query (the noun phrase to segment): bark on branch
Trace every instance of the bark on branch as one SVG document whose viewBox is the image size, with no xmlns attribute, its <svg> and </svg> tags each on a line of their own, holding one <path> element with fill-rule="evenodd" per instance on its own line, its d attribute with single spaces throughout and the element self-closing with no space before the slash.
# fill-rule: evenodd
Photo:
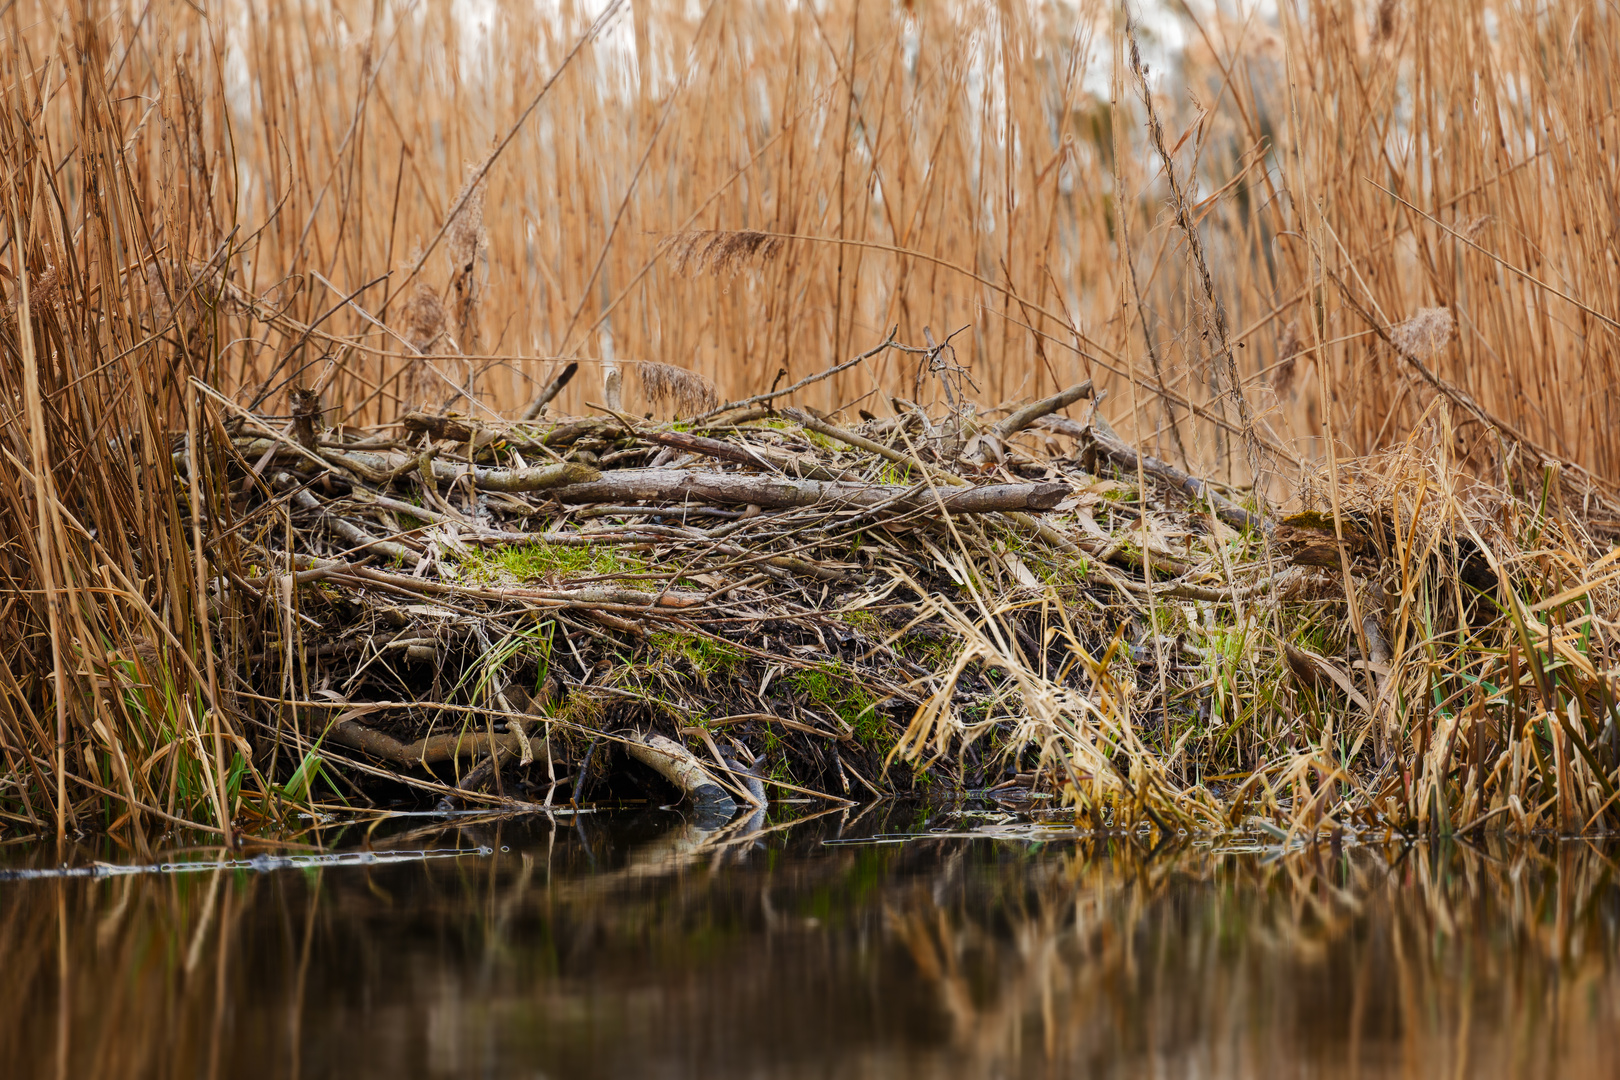
<svg viewBox="0 0 1620 1080">
<path fill-rule="evenodd" d="M 593 480 L 602 474 L 590 466 L 574 463 L 563 463 L 527 468 L 489 468 L 456 464 L 435 458 L 427 463 L 436 481 L 448 483 L 469 475 L 477 489 L 513 493 L 537 491 Z M 395 474 L 412 464 L 411 459 L 401 454 L 380 454 L 355 451 L 325 450 L 324 455 L 328 460 L 362 475 L 385 476 Z"/>
<path fill-rule="evenodd" d="M 1047 416 L 1037 422 L 1042 428 L 1075 438 L 1094 448 L 1099 455 L 1127 471 L 1136 471 L 1139 462 L 1143 472 L 1181 490 L 1196 503 L 1208 505 L 1219 519 L 1237 528 L 1254 529 L 1269 534 L 1274 527 L 1273 522 L 1238 505 L 1211 489 L 1207 482 L 1151 455 L 1142 454 L 1115 436 L 1096 427 L 1064 418 Z"/>
<path fill-rule="evenodd" d="M 796 477 L 832 481 L 853 480 L 853 475 L 803 459 L 798 456 L 763 446 L 745 446 L 710 438 L 677 432 L 642 432 L 637 435 L 642 439 L 675 449 L 747 465 L 772 467 Z"/>
<path fill-rule="evenodd" d="M 1088 379 L 1047 398 L 1034 402 L 1015 411 L 994 426 L 991 431 L 1002 442 L 1018 432 L 1034 424 L 1040 419 L 1067 407 L 1077 401 L 1092 394 L 1093 382 Z"/>
<path fill-rule="evenodd" d="M 653 769 L 677 787 L 695 804 L 728 814 L 735 810 L 735 801 L 714 779 L 692 753 L 679 744 L 661 735 L 649 734 L 627 739 L 625 749 L 632 757 Z"/>
<path fill-rule="evenodd" d="M 403 767 L 442 764 L 458 757 L 472 757 L 491 749 L 491 736 L 486 732 L 469 730 L 463 733 L 431 736 L 406 744 L 388 735 L 352 720 L 339 720 L 331 725 L 326 736 L 331 741 Z M 494 745 L 499 752 L 521 753 L 523 749 L 522 739 L 515 731 L 493 735 Z M 540 764 L 545 765 L 543 744 L 539 744 Z"/>
<path fill-rule="evenodd" d="M 578 370 L 578 362 L 571 362 L 524 408 L 520 419 L 531 421 L 539 417 L 551 400 L 555 398 L 570 382 Z"/>
<path fill-rule="evenodd" d="M 616 470 L 590 482 L 555 488 L 552 493 L 565 504 L 617 503 L 633 501 L 751 505 L 769 508 L 820 506 L 868 509 L 891 506 L 902 511 L 937 507 L 935 494 L 900 485 L 867 484 L 674 469 Z M 1024 483 L 958 488 L 940 492 L 938 498 L 947 512 L 974 514 L 1013 511 L 1051 510 L 1069 491 L 1068 485 L 1057 483 Z"/>
</svg>

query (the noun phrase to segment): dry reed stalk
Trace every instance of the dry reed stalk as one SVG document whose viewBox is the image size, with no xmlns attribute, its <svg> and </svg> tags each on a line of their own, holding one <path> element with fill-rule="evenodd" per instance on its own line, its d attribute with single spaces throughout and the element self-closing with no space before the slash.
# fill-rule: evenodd
<svg viewBox="0 0 1620 1080">
<path fill-rule="evenodd" d="M 118 156 L 126 138 L 104 96 L 105 45 L 91 33 L 52 70 L 80 87 L 90 108 L 70 115 L 17 113 L 0 126 L 5 158 L 16 165 L 5 188 L 8 300 L 16 315 L 0 333 L 0 344 L 13 360 L 0 373 L 0 398 L 17 406 L 4 412 L 5 466 L 0 505 L 7 535 L 30 537 L 29 545 L 8 547 L 0 570 L 11 598 L 0 645 L 20 671 L 6 686 L 6 756 L 37 780 L 22 810 L 34 822 L 55 817 L 58 829 L 130 822 L 140 846 L 144 823 L 195 820 L 226 834 L 241 779 L 254 769 L 240 754 L 229 688 L 214 680 L 213 647 L 232 657 L 245 623 L 231 584 L 235 543 L 201 541 L 229 528 L 230 511 L 207 464 L 226 434 L 215 425 L 186 423 L 183 382 L 191 373 L 213 375 L 218 359 L 212 270 L 178 270 L 190 245 L 212 252 L 220 245 L 217 215 L 202 186 L 160 175 L 177 159 Z M 193 157 L 202 89 L 180 77 L 155 138 L 194 171 L 206 168 Z M 6 54 L 12 95 L 40 95 L 39 72 L 16 67 L 17 53 Z M 79 213 L 70 235 L 40 209 L 72 198 Z M 192 464 L 184 486 L 176 479 L 174 431 Z M 160 260 L 150 245 L 154 218 L 161 222 L 168 247 Z M 137 192 L 150 184 L 166 191 L 159 207 L 144 206 Z M 46 736 L 40 716 L 55 712 L 55 736 Z"/>
<path fill-rule="evenodd" d="M 975 326 L 970 362 L 995 400 L 1042 395 L 1090 376 L 1117 394 L 1126 353 L 1155 358 L 1142 381 L 1210 409 L 1280 362 L 1267 423 L 1310 458 L 1321 426 L 1316 395 L 1291 385 L 1280 327 L 1302 319 L 1313 285 L 1298 207 L 1320 206 L 1343 245 L 1331 270 L 1359 269 L 1385 312 L 1449 306 L 1459 333 L 1436 357 L 1437 373 L 1542 445 L 1610 480 L 1620 477 L 1620 444 L 1568 434 L 1614 430 L 1606 399 L 1584 389 L 1613 381 L 1618 348 L 1610 325 L 1492 260 L 1526 268 L 1600 314 L 1617 281 L 1589 222 L 1614 201 L 1616 116 L 1601 103 L 1614 78 L 1612 15 L 1559 4 L 1532 15 L 1510 5 L 1429 4 L 1384 36 L 1368 36 L 1321 4 L 1287 11 L 1278 24 L 1184 15 L 1192 42 L 1155 83 L 1156 150 L 1137 102 L 1103 100 L 1082 44 L 1110 31 L 1102 12 L 1084 8 L 1031 16 L 948 5 L 864 16 L 839 3 L 816 15 L 754 6 L 714 12 L 701 37 L 686 12 L 649 6 L 635 22 L 635 54 L 575 48 L 588 25 L 563 26 L 503 10 L 471 66 L 451 46 L 473 30 L 437 16 L 399 22 L 390 49 L 343 49 L 338 16 L 279 1 L 243 10 L 254 29 L 238 43 L 262 113 L 229 144 L 217 110 L 185 109 L 186 160 L 211 177 L 229 160 L 249 195 L 237 210 L 245 235 L 258 227 L 250 292 L 298 276 L 304 257 L 356 285 L 389 261 L 396 236 L 431 238 L 390 288 L 409 304 L 423 275 L 446 306 L 446 327 L 473 357 L 471 308 L 493 314 L 490 364 L 474 392 L 498 411 L 517 412 L 544 369 L 524 355 L 556 353 L 584 328 L 612 324 L 624 362 L 673 357 L 734 400 L 762 391 L 783 365 L 790 381 L 849 349 L 852 328 L 899 322 L 903 339 L 921 341 L 924 326 Z M 1335 428 L 1353 454 L 1400 441 L 1428 395 L 1357 338 L 1357 315 L 1329 296 L 1318 311 Z M 332 380 L 338 416 L 365 402 L 362 423 L 390 419 L 395 402 L 375 389 L 412 361 L 374 355 L 359 315 L 339 311 L 321 327 L 362 344 Z M 119 71 L 126 102 L 169 79 L 153 23 L 181 41 L 195 16 L 179 9 L 119 31 L 143 40 Z M 1210 350 L 1164 314 L 1188 309 L 1189 293 L 1231 320 L 1219 395 L 1198 374 Z M 808 403 L 827 409 L 895 381 L 895 361 L 833 379 Z M 1222 471 L 1219 427 L 1194 415 L 1182 437 L 1195 475 Z M 274 333 L 234 347 L 246 383 L 291 344 Z M 1171 269 L 1193 222 L 1211 286 Z M 1175 161 L 1184 221 L 1163 220 L 1161 148 Z M 1156 341 L 1146 321 L 1117 324 L 1111 305 L 1122 289 L 1161 320 Z M 1111 249 L 1117 221 L 1143 258 L 1134 287 Z M 130 154 L 147 152 L 162 126 L 129 107 Z M 312 290 L 298 290 L 286 312 L 305 326 L 325 312 Z M 1494 39 L 1479 85 L 1433 58 L 1472 60 Z M 1128 441 L 1156 443 L 1146 408 L 1119 423 Z M 336 92 L 294 96 L 287 89 L 319 70 Z M 426 260 L 441 244 L 454 248 L 456 274 L 443 278 Z M 487 232 L 488 280 L 464 280 Z M 533 74 L 535 53 L 562 73 L 543 87 Z M 579 412 L 585 391 L 574 387 L 557 407 Z M 781 247 L 780 235 L 845 241 Z M 1389 201 L 1363 174 L 1431 215 Z M 1062 60 L 1039 70 L 1016 58 L 1038 55 Z M 1474 129 L 1439 124 L 1462 108 Z M 207 73 L 212 58 L 199 52 L 185 70 Z M 365 28 L 372 16 L 356 9 L 341 21 Z M 1478 450 L 1470 467 L 1497 467 Z"/>
</svg>

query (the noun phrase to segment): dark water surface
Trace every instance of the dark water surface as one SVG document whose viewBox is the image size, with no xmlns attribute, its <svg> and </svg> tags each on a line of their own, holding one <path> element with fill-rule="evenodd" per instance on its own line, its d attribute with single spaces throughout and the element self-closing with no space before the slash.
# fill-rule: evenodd
<svg viewBox="0 0 1620 1080">
<path fill-rule="evenodd" d="M 411 819 L 365 828 L 329 829 L 318 839 L 340 858 L 275 859 L 197 849 L 170 857 L 181 869 L 71 877 L 26 877 L 60 862 L 54 846 L 0 846 L 0 1071 L 11 1077 L 761 1077 L 1606 1077 L 1620 1074 L 1620 897 L 1612 848 L 1581 842 L 1326 846 L 1286 854 L 1237 837 L 1151 852 L 1128 838 L 1100 839 L 910 807 L 881 806 L 791 823 L 703 831 L 671 811 L 543 819 Z M 72 864 L 90 871 L 94 857 L 130 864 L 110 849 L 73 851 Z"/>
</svg>

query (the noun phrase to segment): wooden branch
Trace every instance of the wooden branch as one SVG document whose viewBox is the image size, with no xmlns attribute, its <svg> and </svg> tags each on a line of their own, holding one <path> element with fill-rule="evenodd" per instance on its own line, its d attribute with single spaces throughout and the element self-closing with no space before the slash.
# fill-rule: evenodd
<svg viewBox="0 0 1620 1080">
<path fill-rule="evenodd" d="M 1375 705 L 1384 698 L 1388 677 L 1389 665 L 1392 659 L 1391 647 L 1383 632 L 1382 627 L 1377 617 L 1370 612 L 1362 617 L 1362 624 L 1369 652 L 1368 659 L 1371 663 L 1367 665 L 1373 676 Z"/>
<path fill-rule="evenodd" d="M 377 569 L 342 560 L 323 559 L 295 553 L 290 560 L 297 571 L 293 576 L 297 583 L 335 578 L 374 582 L 408 594 L 525 603 L 581 609 L 606 609 L 639 615 L 652 608 L 680 609 L 696 606 L 703 602 L 703 594 L 670 589 L 655 593 L 604 586 L 587 586 L 568 589 L 544 589 L 521 587 L 490 587 L 431 581 Z M 272 552 L 277 559 L 286 559 L 284 554 Z"/>
<path fill-rule="evenodd" d="M 461 778 L 459 786 L 465 792 L 477 792 L 492 778 L 508 759 L 515 755 L 521 755 L 521 765 L 532 764 L 532 740 L 528 739 L 519 720 L 513 718 L 508 720 L 508 730 L 517 736 L 518 747 L 511 746 L 509 741 L 497 741 L 493 754 L 489 754 L 476 766 Z M 483 739 L 487 746 L 488 740 L 487 733 Z"/>
<path fill-rule="evenodd" d="M 1003 442 L 1016 433 L 1032 425 L 1042 418 L 1067 407 L 1082 398 L 1091 396 L 1093 389 L 1093 381 L 1088 379 L 1056 394 L 1020 408 L 992 427 L 992 433 Z"/>
<path fill-rule="evenodd" d="M 1269 519 L 1242 508 L 1211 489 L 1207 482 L 1151 455 L 1141 454 L 1123 441 L 1093 425 L 1086 425 L 1066 418 L 1048 416 L 1038 419 L 1037 424 L 1046 429 L 1075 438 L 1092 447 L 1102 456 L 1127 471 L 1134 471 L 1139 463 L 1143 472 L 1180 489 L 1196 503 L 1209 505 L 1219 519 L 1234 527 L 1261 531 L 1269 535 L 1275 526 Z"/>
<path fill-rule="evenodd" d="M 435 458 L 429 463 L 436 481 L 448 483 L 470 475 L 473 483 L 480 490 L 514 493 L 537 491 L 589 482 L 602 475 L 594 467 L 576 463 L 564 463 L 517 469 L 477 467 L 442 461 Z M 324 450 L 325 456 L 334 463 L 365 475 L 387 475 L 412 466 L 412 459 L 402 454 L 387 455 L 354 451 Z"/>
<path fill-rule="evenodd" d="M 1070 490 L 1062 483 L 1001 484 L 958 488 L 939 493 L 939 503 L 932 493 L 900 485 L 865 484 L 665 468 L 613 471 L 594 481 L 551 489 L 553 494 L 564 504 L 615 503 L 636 501 L 752 505 L 767 509 L 815 506 L 865 508 L 893 506 L 901 510 L 933 509 L 941 502 L 950 513 L 985 513 L 1052 509 Z"/>
<path fill-rule="evenodd" d="M 653 769 L 677 787 L 695 804 L 729 814 L 736 809 L 736 803 L 689 750 L 672 740 L 656 733 L 627 738 L 624 748 L 632 757 Z"/>
<path fill-rule="evenodd" d="M 662 445 L 689 452 L 748 465 L 774 467 L 794 477 L 833 481 L 856 480 L 853 474 L 825 467 L 793 455 L 771 448 L 743 445 L 677 432 L 640 432 L 637 437 Z"/>
<path fill-rule="evenodd" d="M 338 720 L 327 729 L 326 739 L 401 767 L 441 764 L 459 757 L 471 757 L 490 750 L 491 736 L 486 732 L 470 730 L 463 733 L 431 736 L 406 744 L 385 733 L 368 727 L 352 720 Z M 509 731 L 492 737 L 497 750 L 503 753 L 522 753 L 522 740 L 516 732 Z M 542 745 L 537 759 L 541 765 L 546 765 L 545 750 Z"/>
<path fill-rule="evenodd" d="M 585 438 L 604 438 L 617 437 L 625 434 L 623 423 L 615 418 L 603 417 L 587 417 L 559 423 L 539 438 L 539 444 L 548 447 L 557 447 L 571 444 Z M 513 444 L 519 446 L 526 445 L 514 439 Z"/>
<path fill-rule="evenodd" d="M 570 362 L 560 373 L 551 380 L 535 399 L 526 406 L 521 415 L 521 420 L 532 421 L 539 417 L 549 403 L 565 388 L 575 375 L 579 366 L 577 362 Z"/>
<path fill-rule="evenodd" d="M 427 432 L 433 439 L 446 439 L 462 443 L 472 441 L 479 432 L 485 430 L 469 417 L 456 414 L 433 414 L 414 410 L 401 417 L 400 422 L 406 430 L 414 433 Z"/>
<path fill-rule="evenodd" d="M 623 425 L 616 420 L 600 418 L 584 418 L 557 424 L 536 438 L 529 434 L 533 429 L 517 425 L 486 424 L 464 414 L 442 414 L 414 411 L 401 416 L 400 422 L 406 430 L 414 433 L 427 432 L 432 438 L 486 445 L 499 438 L 521 449 L 529 449 L 538 445 L 552 447 L 570 444 L 584 437 L 602 437 L 623 434 Z M 534 418 L 525 415 L 523 419 L 526 423 Z M 345 449 L 363 449 L 351 446 Z"/>
</svg>

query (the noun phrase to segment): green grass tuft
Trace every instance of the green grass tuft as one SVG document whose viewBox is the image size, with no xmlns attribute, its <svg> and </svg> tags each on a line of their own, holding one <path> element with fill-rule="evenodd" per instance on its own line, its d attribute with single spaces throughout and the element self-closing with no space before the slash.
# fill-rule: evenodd
<svg viewBox="0 0 1620 1080">
<path fill-rule="evenodd" d="M 870 746 L 886 741 L 888 734 L 887 726 L 875 709 L 880 699 L 862 685 L 855 674 L 841 664 L 830 664 L 797 673 L 790 678 L 790 684 L 814 702 L 827 708 L 852 729 L 859 742 Z"/>
<path fill-rule="evenodd" d="M 742 651 L 727 643 L 711 638 L 682 632 L 657 632 L 648 637 L 648 645 L 666 660 L 685 662 L 694 674 L 705 679 L 712 675 L 731 672 L 744 663 L 746 656 Z"/>
<path fill-rule="evenodd" d="M 491 581 L 503 578 L 524 582 L 590 577 L 611 577 L 645 571 L 645 562 L 627 555 L 618 548 L 606 546 L 572 546 L 535 542 L 525 545 L 514 545 L 476 553 L 462 562 L 463 571 L 473 580 Z"/>
</svg>

